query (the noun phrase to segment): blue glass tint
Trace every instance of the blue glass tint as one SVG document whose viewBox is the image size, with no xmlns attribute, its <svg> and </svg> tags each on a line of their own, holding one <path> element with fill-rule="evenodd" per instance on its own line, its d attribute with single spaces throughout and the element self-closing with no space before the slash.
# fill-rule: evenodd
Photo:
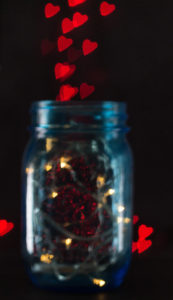
<svg viewBox="0 0 173 300">
<path fill-rule="evenodd" d="M 52 101 L 41 101 L 33 104 L 31 109 L 32 115 L 31 138 L 24 152 L 22 177 L 23 181 L 22 228 L 22 253 L 28 273 L 32 281 L 37 285 L 44 288 L 60 290 L 71 290 L 78 291 L 79 287 L 85 291 L 96 291 L 115 288 L 120 285 L 127 271 L 131 255 L 132 233 L 132 186 L 133 162 L 131 150 L 126 139 L 126 134 L 128 130 L 126 126 L 126 107 L 124 103 L 104 102 L 93 102 L 87 103 L 75 102 L 62 104 Z"/>
</svg>

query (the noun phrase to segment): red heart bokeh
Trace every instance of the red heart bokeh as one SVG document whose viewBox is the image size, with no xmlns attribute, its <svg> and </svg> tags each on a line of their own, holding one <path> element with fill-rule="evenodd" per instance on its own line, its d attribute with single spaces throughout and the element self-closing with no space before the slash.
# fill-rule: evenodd
<svg viewBox="0 0 173 300">
<path fill-rule="evenodd" d="M 78 92 L 78 88 L 74 87 L 71 87 L 73 86 L 66 84 L 68 85 L 65 85 L 61 86 L 59 96 L 60 101 L 68 101 L 72 99 Z"/>
<path fill-rule="evenodd" d="M 139 216 L 135 215 L 133 217 L 133 224 L 136 224 L 139 220 Z"/>
<path fill-rule="evenodd" d="M 54 6 L 52 3 L 48 3 L 47 5 L 46 3 L 45 10 L 45 16 L 46 18 L 50 18 L 56 15 L 60 10 L 60 6 L 56 5 L 58 6 Z"/>
<path fill-rule="evenodd" d="M 147 226 L 143 224 L 138 227 L 138 239 L 135 243 L 133 240 L 132 245 L 132 252 L 138 251 L 139 255 L 140 254 L 145 251 L 152 246 L 152 241 L 150 240 L 146 240 L 154 231 L 155 230 L 151 227 L 147 227 Z M 135 224 L 139 221 L 139 217 L 136 215 L 134 215 L 133 218 L 133 224 Z"/>
<path fill-rule="evenodd" d="M 108 2 L 104 1 L 103 1 L 100 6 L 100 14 L 103 16 L 107 16 L 114 12 L 116 9 L 116 8 L 115 4 L 109 4 Z"/>
<path fill-rule="evenodd" d="M 83 3 L 87 1 L 85 0 L 68 0 L 68 3 L 70 7 L 73 7 Z"/>
<path fill-rule="evenodd" d="M 80 96 L 82 100 L 90 95 L 95 91 L 95 87 L 93 85 L 89 85 L 86 83 L 82 83 L 80 87 Z"/>
<path fill-rule="evenodd" d="M 73 20 L 71 20 L 68 18 L 64 18 L 61 25 L 62 27 L 62 32 L 65 34 L 70 32 L 75 28 L 77 28 L 81 26 L 87 22 L 88 20 L 88 16 L 86 15 L 82 15 L 81 13 L 77 12 L 73 15 Z"/>
<path fill-rule="evenodd" d="M 138 242 L 132 242 L 132 252 L 135 252 L 138 248 Z"/>
<path fill-rule="evenodd" d="M 65 50 L 70 47 L 73 43 L 73 40 L 71 39 L 69 39 L 63 36 L 60 36 L 58 39 L 57 43 L 59 52 L 61 52 Z"/>
<path fill-rule="evenodd" d="M 12 230 L 14 226 L 14 224 L 10 222 L 8 222 L 5 220 L 0 220 L 0 236 L 3 236 Z"/>
<path fill-rule="evenodd" d="M 80 14 L 82 13 L 76 12 L 73 17 L 73 26 L 76 28 L 81 26 L 87 22 L 88 21 L 88 17 L 89 16 L 85 15 Z"/>
<path fill-rule="evenodd" d="M 139 239 L 140 240 L 138 241 L 143 240 L 145 239 L 153 233 L 153 229 L 152 227 L 148 227 L 145 225 L 141 225 L 138 230 Z"/>
<path fill-rule="evenodd" d="M 68 18 L 64 18 L 61 25 L 62 27 L 62 31 L 64 34 L 69 32 L 73 30 L 74 28 L 73 21 L 72 21 Z"/>
<path fill-rule="evenodd" d="M 57 63 L 55 66 L 55 70 L 54 68 L 55 74 L 55 78 L 58 79 L 65 79 L 72 75 L 75 71 L 76 70 L 76 66 L 74 65 L 70 65 L 66 63 Z"/>
<path fill-rule="evenodd" d="M 150 240 L 142 240 L 137 242 L 138 253 L 140 254 L 145 251 L 150 247 L 152 246 L 152 241 Z"/>
<path fill-rule="evenodd" d="M 83 41 L 82 47 L 84 56 L 85 56 L 91 53 L 96 49 L 97 49 L 98 45 L 98 44 L 97 42 L 93 42 L 88 39 L 87 39 Z"/>
</svg>

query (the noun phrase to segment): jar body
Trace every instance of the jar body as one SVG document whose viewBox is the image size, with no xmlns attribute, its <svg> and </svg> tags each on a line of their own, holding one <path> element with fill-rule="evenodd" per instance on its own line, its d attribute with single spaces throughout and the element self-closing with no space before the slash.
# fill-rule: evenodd
<svg viewBox="0 0 173 300">
<path fill-rule="evenodd" d="M 25 152 L 23 166 L 23 196 L 22 217 L 23 221 L 22 232 L 22 251 L 28 272 L 33 282 L 39 286 L 61 290 L 79 290 L 84 288 L 88 291 L 113 288 L 120 285 L 127 271 L 131 255 L 132 233 L 132 154 L 124 134 L 113 131 L 109 132 L 102 130 L 77 131 L 55 130 L 54 132 L 47 131 L 40 135 L 34 135 L 30 141 Z"/>
</svg>

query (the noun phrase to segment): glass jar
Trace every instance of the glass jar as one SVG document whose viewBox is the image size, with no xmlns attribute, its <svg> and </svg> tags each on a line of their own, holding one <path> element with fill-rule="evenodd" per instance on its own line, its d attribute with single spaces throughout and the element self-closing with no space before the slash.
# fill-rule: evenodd
<svg viewBox="0 0 173 300">
<path fill-rule="evenodd" d="M 92 102 L 86 103 L 82 102 L 60 103 L 53 101 L 40 101 L 32 104 L 32 136 L 24 153 L 22 177 L 23 181 L 22 230 L 22 252 L 26 267 L 31 279 L 37 286 L 62 290 L 101 290 L 113 288 L 120 285 L 127 271 L 131 257 L 132 235 L 132 185 L 133 161 L 131 151 L 126 138 L 127 129 L 126 124 L 126 107 L 125 103 L 109 102 Z"/>
</svg>

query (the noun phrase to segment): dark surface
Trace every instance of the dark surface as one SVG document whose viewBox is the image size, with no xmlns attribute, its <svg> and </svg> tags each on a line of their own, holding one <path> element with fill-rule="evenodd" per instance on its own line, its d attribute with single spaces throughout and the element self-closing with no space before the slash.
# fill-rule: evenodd
<svg viewBox="0 0 173 300">
<path fill-rule="evenodd" d="M 150 299 L 148 300 L 156 299 L 161 300 L 165 299 L 169 300 L 173 299 L 173 282 L 172 278 L 173 258 L 146 258 L 136 257 L 133 262 L 130 270 L 123 285 L 121 287 L 114 291 L 103 293 L 100 290 L 100 294 L 88 294 L 84 293 L 82 294 L 62 293 L 40 290 L 32 285 L 26 275 L 20 260 L 13 257 L 8 258 L 8 265 L 7 269 L 2 263 L 1 265 L 5 272 L 1 276 L 1 288 L 0 286 L 1 299 L 11 299 L 15 296 L 15 299 L 49 299 L 88 299 L 107 300 L 105 299 L 137 300 Z"/>
</svg>

